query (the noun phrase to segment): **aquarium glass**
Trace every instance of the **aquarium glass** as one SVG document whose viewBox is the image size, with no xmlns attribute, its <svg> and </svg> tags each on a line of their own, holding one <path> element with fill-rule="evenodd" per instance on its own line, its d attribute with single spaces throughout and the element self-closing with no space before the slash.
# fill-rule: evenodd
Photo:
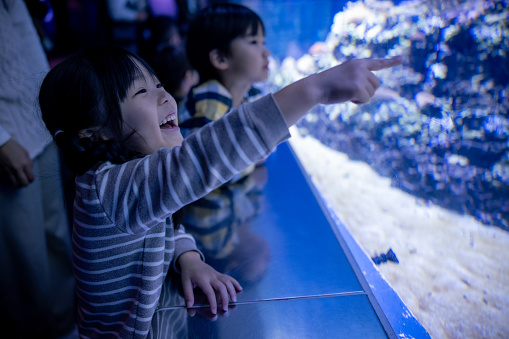
<svg viewBox="0 0 509 339">
<path fill-rule="evenodd" d="M 355 58 L 382 58 L 399 55 L 405 58 L 402 66 L 375 72 L 382 84 L 370 103 L 359 105 L 348 103 L 317 107 L 297 124 L 294 134 L 317 141 L 319 146 L 307 152 L 316 156 L 300 157 L 305 168 L 333 163 L 332 153 L 344 159 L 338 167 L 314 169 L 309 171 L 328 202 L 368 254 L 377 259 L 381 254 L 392 253 L 400 259 L 400 263 L 376 263 L 434 337 L 507 337 L 509 330 L 502 317 L 508 310 L 507 278 L 508 266 L 505 252 L 509 222 L 509 14 L 508 0 L 334 1 L 239 1 L 259 13 L 266 26 L 267 47 L 272 51 L 271 73 L 267 89 L 273 91 L 303 77 Z M 348 215 L 353 199 L 368 207 L 375 199 L 386 201 L 361 215 Z M 357 183 L 339 193 L 331 183 L 346 182 L 354 175 L 358 176 Z M 373 174 L 363 176 L 366 166 L 388 187 L 369 187 Z M 391 224 L 377 229 L 366 227 L 368 223 Z M 386 215 L 391 213 L 404 217 L 404 224 Z M 354 192 L 356 186 L 363 186 L 364 196 Z M 347 163 L 355 169 L 346 171 Z M 399 202 L 402 195 L 408 202 Z"/>
</svg>

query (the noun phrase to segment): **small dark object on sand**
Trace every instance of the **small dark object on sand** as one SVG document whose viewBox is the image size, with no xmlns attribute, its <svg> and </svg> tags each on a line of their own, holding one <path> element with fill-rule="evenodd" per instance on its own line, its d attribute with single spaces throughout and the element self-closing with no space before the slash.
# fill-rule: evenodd
<svg viewBox="0 0 509 339">
<path fill-rule="evenodd" d="M 396 256 L 392 249 L 388 249 L 390 250 L 385 254 L 382 254 L 378 256 L 376 256 L 372 258 L 373 262 L 377 265 L 379 265 L 388 261 L 393 261 L 391 262 L 399 263 L 399 261 Z"/>
</svg>

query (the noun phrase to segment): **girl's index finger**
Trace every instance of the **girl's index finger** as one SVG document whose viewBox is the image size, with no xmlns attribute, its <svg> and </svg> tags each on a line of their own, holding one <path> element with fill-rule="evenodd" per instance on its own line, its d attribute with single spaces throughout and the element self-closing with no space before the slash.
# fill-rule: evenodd
<svg viewBox="0 0 509 339">
<path fill-rule="evenodd" d="M 391 58 L 385 59 L 364 59 L 367 63 L 367 69 L 371 71 L 375 71 L 384 69 L 396 66 L 402 63 L 403 61 L 403 57 L 401 56 L 396 56 Z"/>
</svg>

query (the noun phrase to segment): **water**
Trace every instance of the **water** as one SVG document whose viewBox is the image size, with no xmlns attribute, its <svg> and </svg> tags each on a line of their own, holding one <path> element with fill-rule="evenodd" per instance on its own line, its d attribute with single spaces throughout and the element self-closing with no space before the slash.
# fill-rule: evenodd
<svg viewBox="0 0 509 339">
<path fill-rule="evenodd" d="M 509 244 L 509 15 L 507 0 L 460 0 L 382 1 L 367 0 L 363 1 L 242 1 L 261 15 L 267 28 L 267 43 L 275 58 L 268 88 L 274 90 L 300 78 L 352 58 L 404 55 L 405 63 L 393 69 L 375 72 L 383 84 L 370 104 L 358 105 L 347 103 L 330 106 L 319 106 L 298 123 L 299 134 L 313 136 L 294 143 L 301 159 L 330 205 L 367 254 L 385 253 L 392 248 L 400 263 L 382 263 L 378 269 L 433 338 L 508 338 L 509 328 L 506 320 L 509 313 L 509 265 L 504 255 Z"/>
<path fill-rule="evenodd" d="M 321 0 L 317 1 L 301 0 L 267 1 L 259 0 L 239 0 L 231 2 L 242 4 L 250 8 L 258 14 L 264 22 L 266 30 L 266 44 L 271 53 L 276 59 L 281 60 L 289 56 L 296 58 L 303 56 L 316 41 L 322 41 L 326 39 L 333 21 L 334 15 L 342 9 L 344 5 L 349 0 Z"/>
<path fill-rule="evenodd" d="M 402 55 L 406 58 L 403 67 L 376 72 L 383 84 L 372 103 L 364 105 L 343 104 L 318 108 L 299 123 L 300 132 L 312 135 L 326 145 L 349 155 L 351 159 L 365 161 L 380 174 L 392 179 L 392 185 L 434 204 L 472 216 L 484 223 L 509 230 L 509 37 L 507 1 L 452 0 L 448 1 L 398 1 L 395 6 L 391 1 L 252 1 L 240 1 L 260 14 L 267 28 L 267 44 L 278 64 L 271 75 L 271 85 L 276 89 L 305 75 L 319 71 L 352 58 Z"/>
</svg>

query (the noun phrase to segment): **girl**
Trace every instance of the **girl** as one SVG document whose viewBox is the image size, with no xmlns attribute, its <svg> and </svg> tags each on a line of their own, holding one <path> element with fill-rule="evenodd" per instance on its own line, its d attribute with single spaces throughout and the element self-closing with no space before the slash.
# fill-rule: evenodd
<svg viewBox="0 0 509 339">
<path fill-rule="evenodd" d="M 380 84 L 371 71 L 393 66 L 402 62 L 400 58 L 381 60 L 352 60 L 323 72 L 307 77 L 275 93 L 243 106 L 220 119 L 205 126 L 184 141 L 177 124 L 175 101 L 164 89 L 149 66 L 139 58 L 125 50 L 112 47 L 92 47 L 84 50 L 60 63 L 48 73 L 40 89 L 39 101 L 44 122 L 63 152 L 64 160 L 76 173 L 76 195 L 74 205 L 73 254 L 78 300 L 79 332 L 82 337 L 113 336 L 123 338 L 143 338 L 147 336 L 164 280 L 170 269 L 180 273 L 187 308 L 194 304 L 193 287 L 199 287 L 207 296 L 212 313 L 217 313 L 216 292 L 219 296 L 223 311 L 227 309 L 229 296 L 234 303 L 241 286 L 233 278 L 219 273 L 204 263 L 190 236 L 185 234 L 178 221 L 179 209 L 203 196 L 249 166 L 267 157 L 276 145 L 289 137 L 288 128 L 314 106 L 345 101 L 367 102 Z"/>
</svg>

